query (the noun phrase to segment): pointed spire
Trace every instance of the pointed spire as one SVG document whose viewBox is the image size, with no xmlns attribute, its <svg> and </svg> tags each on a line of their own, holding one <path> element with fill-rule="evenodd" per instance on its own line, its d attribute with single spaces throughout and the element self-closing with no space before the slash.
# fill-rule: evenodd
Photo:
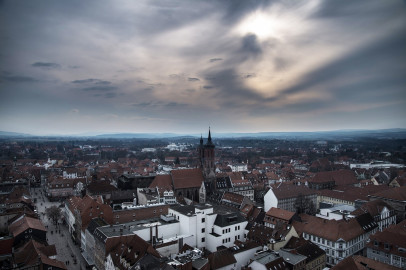
<svg viewBox="0 0 406 270">
<path fill-rule="evenodd" d="M 201 145 L 203 145 L 203 140 L 202 135 L 201 133 L 200 144 Z"/>
<path fill-rule="evenodd" d="M 209 131 L 208 138 L 208 142 L 212 143 L 211 142 L 212 140 L 211 137 L 210 125 L 209 127 Z"/>
</svg>

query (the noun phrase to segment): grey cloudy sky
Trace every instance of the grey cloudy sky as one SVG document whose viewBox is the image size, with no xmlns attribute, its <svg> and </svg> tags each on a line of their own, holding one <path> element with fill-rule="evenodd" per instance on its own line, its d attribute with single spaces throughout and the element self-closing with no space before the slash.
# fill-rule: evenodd
<svg viewBox="0 0 406 270">
<path fill-rule="evenodd" d="M 158 132 L 201 133 L 210 125 L 215 132 L 309 131 L 362 128 L 370 129 L 406 127 L 406 0 L 373 0 L 249 1 L 245 0 L 211 1 L 142 0 L 132 1 L 71 1 L 55 0 L 44 1 L 2 0 L 0 6 L 0 130 L 41 134 L 69 134 L 91 132 Z"/>
</svg>

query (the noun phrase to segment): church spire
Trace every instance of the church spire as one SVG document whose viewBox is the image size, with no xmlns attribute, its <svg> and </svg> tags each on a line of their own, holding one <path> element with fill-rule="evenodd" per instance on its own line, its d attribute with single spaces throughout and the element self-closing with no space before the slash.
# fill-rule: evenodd
<svg viewBox="0 0 406 270">
<path fill-rule="evenodd" d="M 211 147 L 213 145 L 211 135 L 210 126 L 209 128 L 208 139 L 206 145 L 210 145 Z"/>
<path fill-rule="evenodd" d="M 200 143 L 201 147 L 203 144 L 203 140 L 202 135 L 201 133 Z"/>
</svg>

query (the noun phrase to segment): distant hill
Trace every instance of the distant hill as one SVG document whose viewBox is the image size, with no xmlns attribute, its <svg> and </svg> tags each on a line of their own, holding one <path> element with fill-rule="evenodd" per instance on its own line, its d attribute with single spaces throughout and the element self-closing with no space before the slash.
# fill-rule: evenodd
<svg viewBox="0 0 406 270">
<path fill-rule="evenodd" d="M 0 137 L 29 137 L 34 135 L 32 135 L 23 133 L 11 132 L 4 131 L 0 131 Z"/>
<path fill-rule="evenodd" d="M 261 139 L 259 138 L 290 139 L 346 139 L 366 137 L 375 138 L 379 138 L 406 139 L 406 129 L 397 128 L 395 129 L 367 130 L 346 130 L 326 131 L 304 132 L 269 132 L 247 133 L 212 133 L 213 137 L 222 138 L 254 138 Z"/>
<path fill-rule="evenodd" d="M 118 133 L 116 134 L 102 134 L 94 136 L 94 138 L 112 138 L 121 139 L 140 138 L 167 138 L 182 137 L 187 136 L 189 135 L 185 135 L 170 133 Z"/>
<path fill-rule="evenodd" d="M 247 133 L 218 133 L 212 132 L 212 137 L 220 139 L 248 139 L 252 138 L 259 139 L 280 139 L 303 140 L 350 140 L 364 138 L 387 139 L 406 139 L 406 129 L 398 128 L 393 129 L 369 130 L 344 130 L 326 131 L 304 132 L 269 132 Z M 57 138 L 61 139 L 66 138 L 114 139 L 184 139 L 199 138 L 201 134 L 187 134 L 165 133 L 120 133 L 102 134 L 92 133 L 72 135 L 58 135 L 40 136 L 23 133 L 0 131 L 0 138 L 37 138 L 46 139 Z"/>
</svg>

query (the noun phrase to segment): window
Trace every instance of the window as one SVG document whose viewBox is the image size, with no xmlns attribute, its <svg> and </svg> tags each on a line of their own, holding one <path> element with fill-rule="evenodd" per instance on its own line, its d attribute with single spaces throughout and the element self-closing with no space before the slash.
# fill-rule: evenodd
<svg viewBox="0 0 406 270">
<path fill-rule="evenodd" d="M 205 218 L 202 218 L 201 221 L 202 223 L 205 222 Z"/>
<path fill-rule="evenodd" d="M 205 228 L 202 228 L 202 233 L 205 233 Z"/>
<path fill-rule="evenodd" d="M 201 240 L 201 242 L 205 242 L 205 238 L 204 236 Z"/>
</svg>

